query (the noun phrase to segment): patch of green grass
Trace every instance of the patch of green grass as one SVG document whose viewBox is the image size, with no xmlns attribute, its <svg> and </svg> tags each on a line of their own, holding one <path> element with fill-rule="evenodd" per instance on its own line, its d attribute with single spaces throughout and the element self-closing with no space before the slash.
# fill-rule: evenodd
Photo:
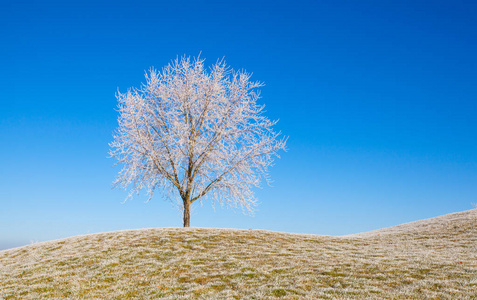
<svg viewBox="0 0 477 300">
<path fill-rule="evenodd" d="M 193 294 L 196 296 L 200 296 L 208 293 L 211 289 L 209 288 L 203 287 L 199 287 L 201 288 L 197 288 L 193 290 Z"/>
<path fill-rule="evenodd" d="M 275 269 L 270 272 L 273 274 L 281 274 L 286 273 L 290 270 L 286 269 Z"/>
<path fill-rule="evenodd" d="M 272 290 L 271 294 L 276 297 L 283 297 L 287 295 L 287 291 L 284 289 L 276 289 Z"/>
<path fill-rule="evenodd" d="M 50 286 L 46 286 L 48 287 L 38 287 L 33 289 L 33 292 L 39 293 L 41 294 L 54 292 L 55 290 L 55 288 Z"/>
<path fill-rule="evenodd" d="M 111 283 L 115 282 L 115 279 L 112 277 L 106 277 L 101 280 L 107 283 Z"/>
<path fill-rule="evenodd" d="M 347 276 L 347 274 L 335 271 L 336 270 L 333 270 L 329 271 L 321 272 L 320 274 L 327 276 L 336 277 L 343 277 Z"/>
<path fill-rule="evenodd" d="M 209 277 L 198 277 L 193 280 L 192 281 L 198 284 L 199 284 L 203 285 L 211 281 L 212 279 Z"/>
</svg>

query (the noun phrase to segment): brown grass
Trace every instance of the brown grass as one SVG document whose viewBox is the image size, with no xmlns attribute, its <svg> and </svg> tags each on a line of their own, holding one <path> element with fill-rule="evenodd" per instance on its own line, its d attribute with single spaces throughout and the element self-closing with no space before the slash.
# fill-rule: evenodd
<svg viewBox="0 0 477 300">
<path fill-rule="evenodd" d="M 404 225 L 397 229 L 388 229 L 377 232 L 346 237 L 334 237 L 292 234 L 253 230 L 181 228 L 132 230 L 80 236 L 0 251 L 0 299 L 32 299 L 45 298 L 150 299 L 155 298 L 182 299 L 318 299 L 475 299 L 477 292 L 477 209 Z"/>
</svg>

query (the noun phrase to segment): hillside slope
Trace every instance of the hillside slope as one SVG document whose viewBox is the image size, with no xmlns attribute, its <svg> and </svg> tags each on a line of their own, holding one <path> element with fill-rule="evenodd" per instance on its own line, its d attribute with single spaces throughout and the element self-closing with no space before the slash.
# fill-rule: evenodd
<svg viewBox="0 0 477 300">
<path fill-rule="evenodd" d="M 463 235 L 469 237 L 476 236 L 477 232 L 476 219 L 477 221 L 477 209 L 474 209 L 466 211 L 453 213 L 431 218 L 403 224 L 387 228 L 380 229 L 367 232 L 344 236 L 347 237 L 371 237 L 381 235 L 387 235 L 391 234 L 396 235 L 420 235 L 433 236 L 437 235 L 441 238 L 451 238 L 452 236 L 463 237 Z M 445 237 L 441 235 L 445 233 Z"/>
<path fill-rule="evenodd" d="M 295 299 L 474 299 L 477 294 L 477 210 L 473 210 L 424 221 L 418 226 L 403 225 L 402 229 L 388 231 L 384 234 L 362 235 L 358 237 L 334 237 L 280 233 L 256 230 L 233 230 L 227 229 L 175 228 L 132 230 L 80 236 L 0 251 L 0 298 L 10 299 L 67 298 L 149 299 L 162 297 L 168 299 L 272 299 L 276 298 Z"/>
</svg>

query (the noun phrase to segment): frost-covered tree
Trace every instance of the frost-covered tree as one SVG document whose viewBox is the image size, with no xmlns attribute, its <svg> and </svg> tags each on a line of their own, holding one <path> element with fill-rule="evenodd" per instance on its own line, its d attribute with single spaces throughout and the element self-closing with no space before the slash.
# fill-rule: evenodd
<svg viewBox="0 0 477 300">
<path fill-rule="evenodd" d="M 223 61 L 219 61 L 208 69 L 204 68 L 204 60 L 184 57 L 174 60 L 160 71 L 153 69 L 146 73 L 146 82 L 139 89 L 133 88 L 124 93 L 117 92 L 119 115 L 119 126 L 110 145 L 110 154 L 123 166 L 114 185 L 127 189 L 131 185 L 130 196 L 146 188 L 150 200 L 155 190 L 160 190 L 164 196 L 176 204 L 183 212 L 183 227 L 190 227 L 190 207 L 193 202 L 209 198 L 213 204 L 218 203 L 234 207 L 240 206 L 244 212 L 252 212 L 256 203 L 251 187 L 259 186 L 261 178 L 268 182 L 268 169 L 278 151 L 285 148 L 285 139 L 271 129 L 277 121 L 271 121 L 263 115 L 264 106 L 258 104 L 260 82 L 250 81 L 251 74 L 241 71 L 232 71 Z"/>
</svg>

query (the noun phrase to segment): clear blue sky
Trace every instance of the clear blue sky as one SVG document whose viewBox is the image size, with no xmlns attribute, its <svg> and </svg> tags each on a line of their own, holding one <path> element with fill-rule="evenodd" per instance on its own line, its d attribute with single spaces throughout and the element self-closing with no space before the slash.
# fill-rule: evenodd
<svg viewBox="0 0 477 300">
<path fill-rule="evenodd" d="M 254 217 L 218 207 L 214 212 L 208 203 L 194 210 L 190 224 L 199 227 L 251 228 L 302 233 L 338 235 L 365 231 L 472 208 L 477 199 L 477 7 L 476 1 L 134 1 L 7 1 L 0 3 L 0 65 L 0 248 L 88 233 L 136 228 L 181 226 L 180 214 L 158 195 L 148 204 L 143 196 L 121 204 L 127 194 L 124 190 L 111 190 L 112 183 L 119 169 L 107 153 L 117 121 L 115 93 L 140 84 L 148 67 L 160 68 L 178 55 L 200 55 L 211 63 L 222 57 L 234 68 L 253 72 L 253 78 L 265 82 L 262 94 L 269 118 L 281 120 L 276 128 L 289 136 L 288 150 L 271 170 L 274 186 L 255 191 L 260 203 Z"/>
</svg>

